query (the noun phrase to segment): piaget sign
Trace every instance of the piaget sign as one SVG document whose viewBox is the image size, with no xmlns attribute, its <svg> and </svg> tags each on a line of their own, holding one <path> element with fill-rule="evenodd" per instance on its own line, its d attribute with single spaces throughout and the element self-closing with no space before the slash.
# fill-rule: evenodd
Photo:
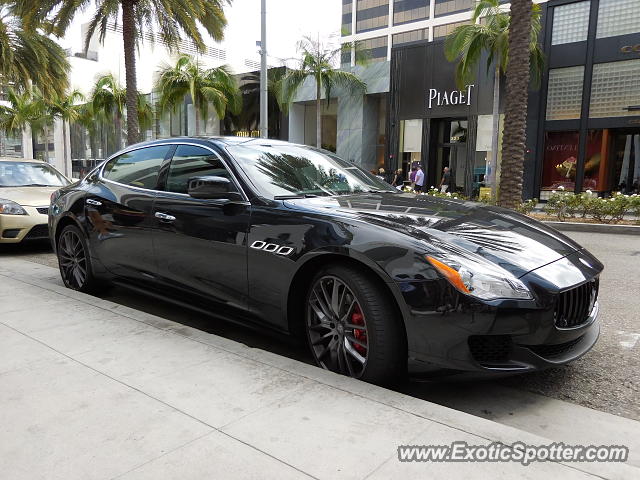
<svg viewBox="0 0 640 480">
<path fill-rule="evenodd" d="M 456 105 L 464 105 L 471 106 L 471 92 L 475 85 L 467 85 L 466 90 L 441 91 L 434 88 L 429 89 L 429 93 L 428 108 Z"/>
</svg>

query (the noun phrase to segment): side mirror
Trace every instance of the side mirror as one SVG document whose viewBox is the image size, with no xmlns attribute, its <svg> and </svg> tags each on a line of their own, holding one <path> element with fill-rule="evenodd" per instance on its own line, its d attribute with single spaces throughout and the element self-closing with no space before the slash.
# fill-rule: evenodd
<svg viewBox="0 0 640 480">
<path fill-rule="evenodd" d="M 212 199 L 235 200 L 239 199 L 240 195 L 236 192 L 230 192 L 231 185 L 231 181 L 227 178 L 215 176 L 203 176 L 201 177 L 193 177 L 188 180 L 188 188 L 187 193 L 192 197 L 198 199 Z"/>
</svg>

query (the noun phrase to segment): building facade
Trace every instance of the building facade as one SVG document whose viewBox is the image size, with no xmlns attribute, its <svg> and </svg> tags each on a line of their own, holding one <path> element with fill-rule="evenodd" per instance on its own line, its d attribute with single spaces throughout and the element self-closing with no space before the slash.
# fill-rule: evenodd
<svg viewBox="0 0 640 480">
<path fill-rule="evenodd" d="M 357 42 L 370 52 L 371 65 L 363 69 L 354 65 L 355 53 L 342 54 L 342 66 L 371 77 L 370 70 L 376 71 L 374 91 L 369 90 L 363 101 L 337 98 L 337 151 L 347 158 L 345 151 L 358 153 L 360 162 L 367 168 L 403 169 L 406 174 L 411 165 L 420 162 L 425 170 L 430 185 L 437 185 L 444 165 L 452 168 L 456 189 L 468 195 L 476 195 L 484 177 L 491 152 L 493 72 L 481 65 L 474 84 L 461 89 L 455 86 L 454 65 L 443 58 L 444 39 L 459 25 L 469 21 L 475 0 L 343 0 L 342 30 L 344 43 Z M 545 199 L 558 187 L 580 192 L 588 189 L 603 194 L 614 191 L 637 192 L 640 175 L 640 0 L 550 0 L 542 3 L 543 29 L 540 38 L 547 59 L 540 85 L 530 88 L 524 185 L 524 197 Z M 374 125 L 380 125 L 367 105 L 372 103 L 370 96 L 383 103 L 387 119 L 384 128 L 377 127 L 375 145 L 372 141 Z M 345 124 L 358 130 L 347 135 L 340 126 Z M 348 122 L 340 120 L 340 113 L 348 114 Z"/>
</svg>

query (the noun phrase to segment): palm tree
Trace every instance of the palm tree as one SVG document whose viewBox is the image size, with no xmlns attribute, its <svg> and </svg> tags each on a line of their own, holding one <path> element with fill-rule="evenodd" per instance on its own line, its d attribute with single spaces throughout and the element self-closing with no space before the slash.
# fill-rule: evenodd
<svg viewBox="0 0 640 480">
<path fill-rule="evenodd" d="M 91 153 L 91 157 L 97 160 L 100 156 L 98 141 L 99 129 L 101 126 L 102 121 L 101 116 L 94 109 L 93 102 L 90 101 L 79 106 L 79 117 L 75 120 L 75 123 L 85 128 L 89 136 L 89 141 Z"/>
<path fill-rule="evenodd" d="M 149 129 L 153 126 L 154 118 L 154 110 L 152 104 L 148 101 L 147 96 L 143 94 L 138 94 L 138 105 L 137 109 L 138 115 L 138 122 L 141 132 L 143 132 Z"/>
<path fill-rule="evenodd" d="M 242 95 L 242 101 L 243 107 L 241 111 L 238 115 L 230 115 L 228 119 L 232 121 L 237 128 L 249 130 L 258 129 L 260 110 L 260 74 L 255 72 L 244 75 L 241 79 L 241 84 L 239 88 Z M 278 102 L 278 88 L 279 84 L 286 72 L 286 67 L 270 68 L 267 73 L 268 89 L 269 137 L 279 138 L 280 134 L 280 117 L 281 113 L 280 106 Z"/>
<path fill-rule="evenodd" d="M 104 119 L 109 119 L 113 117 L 116 137 L 116 146 L 115 150 L 122 148 L 122 121 L 124 114 L 127 97 L 127 92 L 116 79 L 112 73 L 102 75 L 97 79 L 90 98 L 93 108 L 93 113 L 100 116 Z"/>
<path fill-rule="evenodd" d="M 316 147 L 321 148 L 322 133 L 321 118 L 321 103 L 323 90 L 328 104 L 332 90 L 336 87 L 341 88 L 353 95 L 366 93 L 366 84 L 353 73 L 336 69 L 334 63 L 345 47 L 333 48 L 306 37 L 297 45 L 302 56 L 299 68 L 288 71 L 281 81 L 279 91 L 280 103 L 285 109 L 292 101 L 297 91 L 308 78 L 314 79 L 316 88 Z"/>
<path fill-rule="evenodd" d="M 67 94 L 57 95 L 49 102 L 49 108 L 54 119 L 58 118 L 62 121 L 63 137 L 63 162 L 67 175 L 70 175 L 72 170 L 71 161 L 67 147 L 67 130 L 69 122 L 75 122 L 80 118 L 82 111 L 82 106 L 78 103 L 84 100 L 84 96 L 79 90 L 75 89 Z"/>
<path fill-rule="evenodd" d="M 43 137 L 44 151 L 44 160 L 49 164 L 49 132 L 51 127 L 53 127 L 53 122 L 54 118 L 52 112 L 51 104 L 47 99 L 37 88 L 34 87 L 30 89 L 33 106 L 32 112 L 33 118 L 31 124 L 31 129 L 32 135 L 40 133 Z"/>
<path fill-rule="evenodd" d="M 480 0 L 472 11 L 471 23 L 457 27 L 445 41 L 445 55 L 449 61 L 458 61 L 456 69 L 456 79 L 459 89 L 473 82 L 483 53 L 487 54 L 487 71 L 494 68 L 493 121 L 493 132 L 489 182 L 492 186 L 494 197 L 496 192 L 496 179 L 498 151 L 499 127 L 500 85 L 501 76 L 507 72 L 509 61 L 509 34 L 512 16 L 501 8 L 500 0 Z M 541 27 L 541 8 L 537 5 L 528 13 L 531 24 L 528 36 L 527 54 L 530 58 L 531 74 L 536 83 L 539 82 L 545 57 L 537 40 Z"/>
<path fill-rule="evenodd" d="M 63 49 L 54 41 L 43 34 L 39 24 L 35 23 L 29 28 L 25 28 L 23 22 L 19 16 L 15 15 L 14 8 L 3 4 L 0 8 L 0 84 L 7 85 L 12 85 L 17 88 L 26 89 L 31 85 L 35 86 L 47 95 L 66 89 L 68 84 L 67 75 L 70 67 Z"/>
<path fill-rule="evenodd" d="M 532 43 L 537 45 L 537 34 L 540 30 L 539 16 L 535 17 L 535 12 L 539 10 L 539 5 L 533 5 L 532 0 L 511 0 L 511 16 L 513 20 L 509 33 L 508 44 L 510 55 L 510 61 L 506 76 L 505 128 L 503 139 L 503 169 L 509 175 L 502 175 L 500 182 L 500 195 L 499 202 L 501 206 L 515 209 L 522 203 L 522 185 L 526 144 L 526 126 L 528 101 L 529 75 L 531 63 L 531 57 L 530 52 Z"/>
<path fill-rule="evenodd" d="M 42 117 L 41 106 L 31 90 L 20 92 L 10 86 L 6 91 L 6 100 L 9 105 L 0 105 L 0 130 L 6 134 L 16 136 L 21 135 L 28 127 L 31 131 L 31 136 L 38 127 L 37 123 Z"/>
<path fill-rule="evenodd" d="M 138 114 L 137 116 L 138 98 L 136 70 L 136 46 L 144 38 L 144 34 L 157 30 L 160 40 L 172 49 L 177 48 L 182 39 L 190 39 L 199 51 L 207 49 L 200 29 L 203 28 L 215 41 L 223 40 L 223 32 L 226 22 L 223 6 L 231 3 L 231 0 L 41 0 L 15 0 L 18 12 L 33 25 L 46 21 L 50 22 L 52 32 L 59 36 L 63 35 L 76 15 L 95 3 L 95 12 L 88 27 L 85 49 L 94 32 L 99 31 L 100 40 L 103 42 L 110 22 L 122 23 L 126 78 L 127 139 L 129 144 L 137 142 L 139 135 Z"/>
<path fill-rule="evenodd" d="M 204 69 L 199 62 L 188 55 L 182 54 L 174 66 L 167 65 L 159 71 L 155 89 L 160 93 L 159 109 L 162 113 L 168 108 L 174 108 L 179 104 L 183 102 L 186 95 L 190 95 L 195 109 L 195 127 L 196 135 L 200 134 L 200 119 L 206 120 L 210 103 L 220 119 L 224 118 L 227 109 L 236 114 L 241 108 L 241 98 L 240 93 L 233 77 L 226 66 L 208 69 Z"/>
</svg>

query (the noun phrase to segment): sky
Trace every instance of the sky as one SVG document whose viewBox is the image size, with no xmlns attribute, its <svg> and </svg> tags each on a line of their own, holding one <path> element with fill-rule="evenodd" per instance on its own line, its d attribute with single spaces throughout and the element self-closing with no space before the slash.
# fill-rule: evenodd
<svg viewBox="0 0 640 480">
<path fill-rule="evenodd" d="M 296 58 L 296 44 L 305 35 L 338 44 L 341 25 L 342 0 L 267 0 L 267 44 L 270 65 L 276 66 L 282 63 L 280 59 Z M 229 52 L 243 52 L 245 57 L 251 58 L 251 53 L 257 54 L 256 41 L 260 41 L 260 0 L 233 0 L 232 6 L 225 9 L 228 21 L 224 42 Z M 89 20 L 93 9 L 89 9 L 75 18 L 66 36 L 61 42 L 62 46 L 78 52 L 82 47 L 81 25 Z M 210 41 L 212 47 L 216 42 Z"/>
<path fill-rule="evenodd" d="M 305 36 L 318 37 L 325 41 L 332 36 L 334 43 L 338 44 L 341 25 L 342 0 L 267 0 L 267 49 L 270 56 L 269 65 L 280 65 L 279 59 L 296 57 L 296 43 Z M 260 40 L 260 0 L 234 0 L 233 6 L 227 11 L 228 25 L 225 35 L 226 42 L 241 46 L 243 51 L 256 50 L 255 42 Z"/>
</svg>

